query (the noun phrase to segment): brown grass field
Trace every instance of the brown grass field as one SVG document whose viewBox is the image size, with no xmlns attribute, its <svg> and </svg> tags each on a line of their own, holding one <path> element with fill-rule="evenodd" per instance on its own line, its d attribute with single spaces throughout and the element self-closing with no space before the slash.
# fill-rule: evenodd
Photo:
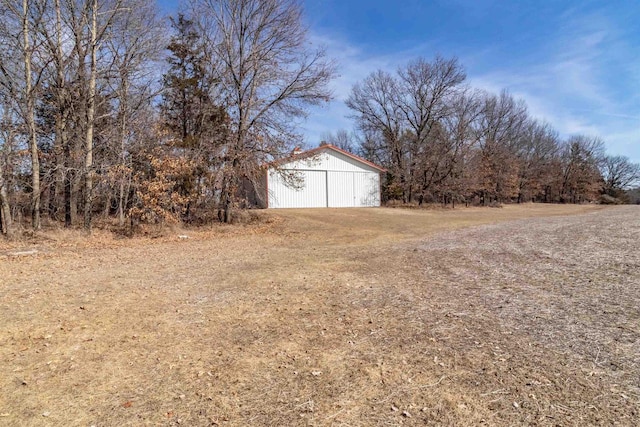
<svg viewBox="0 0 640 427">
<path fill-rule="evenodd" d="M 90 238 L 64 231 L 47 231 L 29 241 L 0 242 L 0 426 L 351 426 L 442 425 L 640 426 L 640 207 L 620 207 L 527 205 L 490 209 L 423 210 L 381 209 L 267 211 L 252 225 L 169 231 L 156 238 L 119 239 L 99 230 Z"/>
</svg>

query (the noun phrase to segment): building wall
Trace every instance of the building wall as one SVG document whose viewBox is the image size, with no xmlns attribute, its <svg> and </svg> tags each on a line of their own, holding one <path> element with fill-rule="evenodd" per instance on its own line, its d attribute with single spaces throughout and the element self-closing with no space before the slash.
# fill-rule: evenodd
<svg viewBox="0 0 640 427">
<path fill-rule="evenodd" d="M 300 160 L 281 165 L 279 170 L 270 169 L 268 175 L 268 207 L 273 208 L 351 207 L 371 207 L 380 205 L 380 175 L 378 170 L 340 153 L 332 151 L 320 153 L 312 158 Z"/>
<path fill-rule="evenodd" d="M 291 173 L 284 171 L 285 175 L 272 170 L 269 173 L 269 199 L 268 208 L 306 208 L 327 207 L 327 198 L 326 171 L 308 170 L 297 171 L 293 177 Z"/>
<path fill-rule="evenodd" d="M 326 150 L 306 159 L 302 159 L 287 163 L 281 165 L 281 168 L 295 170 L 315 170 L 338 171 L 351 171 L 356 172 L 369 171 L 379 173 L 378 170 L 341 153 L 333 150 Z"/>
<path fill-rule="evenodd" d="M 328 171 L 328 207 L 368 207 L 380 205 L 380 196 L 379 173 L 375 172 L 363 171 L 348 172 L 340 171 Z"/>
</svg>

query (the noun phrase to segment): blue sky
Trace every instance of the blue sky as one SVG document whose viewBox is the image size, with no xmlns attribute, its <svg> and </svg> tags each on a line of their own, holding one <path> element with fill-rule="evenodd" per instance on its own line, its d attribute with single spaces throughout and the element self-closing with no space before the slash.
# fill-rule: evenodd
<svg viewBox="0 0 640 427">
<path fill-rule="evenodd" d="M 376 69 L 393 70 L 416 57 L 432 58 L 436 53 L 446 57 L 456 56 L 465 67 L 470 85 L 497 93 L 503 88 L 526 101 L 533 116 L 549 122 L 564 136 L 579 133 L 600 137 L 605 141 L 609 154 L 625 155 L 640 163 L 640 0 L 580 1 L 540 0 L 536 1 L 458 0 L 304 0 L 305 14 L 312 42 L 326 47 L 328 54 L 338 62 L 340 76 L 332 83 L 335 99 L 329 105 L 312 110 L 304 126 L 306 144 L 316 146 L 324 132 L 353 127 L 344 102 L 354 84 Z"/>
</svg>

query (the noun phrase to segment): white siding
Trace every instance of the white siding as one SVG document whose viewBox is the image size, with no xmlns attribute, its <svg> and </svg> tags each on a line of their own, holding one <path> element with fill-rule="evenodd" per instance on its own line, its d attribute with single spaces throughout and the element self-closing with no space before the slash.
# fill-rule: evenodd
<svg viewBox="0 0 640 427">
<path fill-rule="evenodd" d="M 380 206 L 380 178 L 378 173 L 364 172 L 366 173 L 354 173 L 354 194 L 356 195 L 354 207 L 369 207 Z"/>
<path fill-rule="evenodd" d="M 280 169 L 286 173 L 297 173 L 301 183 L 298 188 L 287 183 L 281 174 L 271 169 L 268 175 L 268 208 L 304 208 L 327 207 L 367 207 L 380 206 L 380 171 L 373 167 L 334 150 L 327 149 L 310 158 L 297 160 L 280 165 Z"/>
<path fill-rule="evenodd" d="M 328 207 L 355 207 L 354 176 L 358 172 L 328 171 Z"/>
<path fill-rule="evenodd" d="M 284 169 L 319 170 L 340 171 L 349 171 L 356 172 L 369 171 L 379 173 L 376 169 L 349 157 L 341 153 L 332 150 L 332 151 L 321 152 L 309 158 L 286 163 L 280 166 Z"/>
<path fill-rule="evenodd" d="M 270 170 L 269 177 L 269 202 L 268 206 L 272 208 L 304 208 L 327 207 L 327 196 L 326 175 L 326 171 L 308 171 L 298 171 L 298 177 L 300 180 L 300 189 L 294 186 L 290 186 L 280 174 Z"/>
<path fill-rule="evenodd" d="M 328 207 L 371 207 L 380 205 L 379 173 L 362 171 L 356 172 L 328 171 Z"/>
</svg>

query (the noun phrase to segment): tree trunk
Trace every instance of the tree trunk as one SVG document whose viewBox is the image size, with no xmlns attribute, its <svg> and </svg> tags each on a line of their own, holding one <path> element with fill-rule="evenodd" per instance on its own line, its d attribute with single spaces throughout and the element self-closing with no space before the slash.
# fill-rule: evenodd
<svg viewBox="0 0 640 427">
<path fill-rule="evenodd" d="M 125 208 L 125 171 L 127 170 L 126 165 L 126 150 L 127 128 L 128 124 L 127 119 L 128 91 L 128 77 L 125 72 L 121 74 L 122 93 L 119 101 L 120 105 L 120 161 L 121 167 L 120 174 L 122 174 L 119 180 L 118 209 L 119 226 L 124 226 L 125 220 L 124 210 Z"/>
<path fill-rule="evenodd" d="M 70 155 L 67 137 L 67 114 L 68 110 L 65 84 L 64 67 L 64 59 L 62 51 L 62 26 L 61 7 L 60 0 L 55 0 L 56 18 L 56 40 L 54 61 L 56 69 L 56 86 L 55 141 L 58 152 L 56 156 L 57 161 L 56 182 L 56 195 L 62 195 L 62 202 L 65 212 L 65 227 L 71 226 L 70 213 L 70 209 L 67 209 L 67 202 L 66 185 Z M 60 200 L 54 200 L 55 207 L 51 217 L 57 219 L 57 214 L 60 209 Z M 69 219 L 67 222 L 67 215 Z"/>
<path fill-rule="evenodd" d="M 35 107 L 31 71 L 31 60 L 29 26 L 29 5 L 28 0 L 23 0 L 23 31 L 25 79 L 26 115 L 26 121 L 28 134 L 30 155 L 31 155 L 32 177 L 31 211 L 32 217 L 32 229 L 39 230 L 41 226 L 40 219 L 40 170 L 35 121 Z"/>
<path fill-rule="evenodd" d="M 67 228 L 72 226 L 75 218 L 75 209 L 74 207 L 76 202 L 73 196 L 73 182 L 75 178 L 75 174 L 71 169 L 71 153 L 69 141 L 68 140 L 64 147 L 64 190 L 65 224 Z"/>
<path fill-rule="evenodd" d="M 128 205 L 132 182 L 132 177 L 130 172 L 127 177 L 126 184 L 121 180 L 120 186 L 119 203 L 118 210 L 119 222 L 122 227 L 125 223 L 125 210 Z"/>
<path fill-rule="evenodd" d="M 3 175 L 3 171 L 4 170 L 0 169 L 0 227 L 3 234 L 9 237 L 13 235 L 13 226 L 12 222 L 11 213 L 6 185 Z"/>
<path fill-rule="evenodd" d="M 11 212 L 8 195 L 7 184 L 5 178 L 11 170 L 9 164 L 9 154 L 14 146 L 14 135 L 12 131 L 11 120 L 11 114 L 7 104 L 2 105 L 3 116 L 1 120 L 0 125 L 3 131 L 3 139 L 2 152 L 0 152 L 0 230 L 3 235 L 11 235 L 13 232 L 13 228 Z"/>
<path fill-rule="evenodd" d="M 97 71 L 96 56 L 98 0 L 92 0 L 91 30 L 90 56 L 91 60 L 88 92 L 87 125 L 85 143 L 86 153 L 84 166 L 85 170 L 84 230 L 90 233 L 92 224 L 93 192 L 93 144 L 94 132 L 95 110 L 96 78 Z"/>
<path fill-rule="evenodd" d="M 232 219 L 231 212 L 231 198 L 226 196 L 225 200 L 224 209 L 223 222 L 226 223 L 230 223 Z"/>
<path fill-rule="evenodd" d="M 125 221 L 124 210 L 124 182 L 121 178 L 119 185 L 118 206 L 118 214 L 119 224 L 120 226 L 124 226 Z"/>
<path fill-rule="evenodd" d="M 60 184 L 63 178 L 63 172 L 61 167 L 60 167 L 62 160 L 60 155 L 56 155 L 56 160 L 57 166 L 51 186 L 48 208 L 48 212 L 49 218 L 53 221 L 58 221 L 57 215 L 59 211 L 59 207 L 58 203 L 61 195 L 63 193 L 62 188 Z"/>
<path fill-rule="evenodd" d="M 232 211 L 234 195 L 236 186 L 235 179 L 235 168 L 231 171 L 226 171 L 228 175 L 224 176 L 221 191 L 221 206 L 218 212 L 218 217 L 221 222 L 228 223 L 232 222 Z M 238 162 L 236 158 L 233 163 L 234 165 Z"/>
<path fill-rule="evenodd" d="M 231 212 L 232 200 L 230 192 L 230 186 L 229 178 L 225 177 L 223 183 L 221 195 L 221 209 L 219 209 L 218 216 L 219 220 L 224 223 L 231 223 Z"/>
</svg>

